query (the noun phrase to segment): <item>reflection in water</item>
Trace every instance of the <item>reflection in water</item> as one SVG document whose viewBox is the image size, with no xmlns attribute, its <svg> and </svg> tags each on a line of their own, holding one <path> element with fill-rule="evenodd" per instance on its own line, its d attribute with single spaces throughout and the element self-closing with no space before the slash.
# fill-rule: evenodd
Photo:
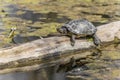
<svg viewBox="0 0 120 80">
<path fill-rule="evenodd" d="M 46 68 L 31 72 L 20 72 L 12 73 L 4 74 L 0 75 L 0 80 L 66 80 L 65 77 L 65 73 L 61 72 L 60 73 L 56 73 L 55 68 L 56 67 L 48 67 L 50 68 Z"/>
<path fill-rule="evenodd" d="M 65 74 L 66 73 L 62 72 L 57 73 L 56 71 L 56 67 L 51 67 L 47 68 L 41 69 L 35 72 L 37 79 L 35 80 L 67 80 L 65 78 Z"/>
</svg>

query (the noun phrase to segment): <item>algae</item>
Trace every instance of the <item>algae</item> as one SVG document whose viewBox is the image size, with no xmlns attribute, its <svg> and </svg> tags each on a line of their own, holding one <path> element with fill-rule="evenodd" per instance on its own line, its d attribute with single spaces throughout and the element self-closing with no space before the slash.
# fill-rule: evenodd
<svg viewBox="0 0 120 80">
<path fill-rule="evenodd" d="M 1 7 L 3 7 L 0 10 L 0 15 L 2 16 L 2 20 L 6 29 L 6 30 L 4 33 L 4 35 L 8 35 L 9 33 L 10 28 L 14 26 L 17 26 L 17 31 L 16 29 L 15 35 L 19 34 L 27 36 L 45 36 L 52 33 L 57 33 L 56 28 L 59 27 L 66 22 L 71 21 L 69 20 L 76 19 L 85 18 L 92 22 L 96 25 L 100 25 L 106 23 L 116 20 L 120 20 L 120 18 L 115 16 L 114 15 L 114 14 L 119 6 L 120 5 L 113 5 L 119 2 L 119 0 L 110 0 L 112 1 L 104 0 L 76 0 L 78 1 L 70 0 L 32 0 L 18 0 L 20 1 L 12 0 L 8 0 L 6 1 L 0 0 Z M 102 3 L 103 5 L 105 1 L 108 5 L 108 6 L 101 5 Z M 111 16 L 113 15 L 113 17 L 107 18 L 109 17 L 104 17 L 104 15 Z M 31 27 L 34 28 L 38 27 L 40 29 L 31 29 Z M 89 39 L 89 41 L 92 41 L 92 39 Z M 6 39 L 8 39 L 7 36 Z M 8 41 L 10 41 L 9 39 Z"/>
</svg>

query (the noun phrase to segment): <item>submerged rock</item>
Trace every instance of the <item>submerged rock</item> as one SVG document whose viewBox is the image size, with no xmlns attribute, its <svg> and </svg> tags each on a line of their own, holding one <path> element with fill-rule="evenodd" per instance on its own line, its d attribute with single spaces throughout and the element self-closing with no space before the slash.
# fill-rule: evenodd
<svg viewBox="0 0 120 80">
<path fill-rule="evenodd" d="M 27 36 L 27 37 L 19 35 L 16 35 L 16 36 L 12 38 L 13 43 L 18 44 L 27 42 L 32 41 L 38 39 L 40 39 L 40 37 L 36 36 Z"/>
</svg>

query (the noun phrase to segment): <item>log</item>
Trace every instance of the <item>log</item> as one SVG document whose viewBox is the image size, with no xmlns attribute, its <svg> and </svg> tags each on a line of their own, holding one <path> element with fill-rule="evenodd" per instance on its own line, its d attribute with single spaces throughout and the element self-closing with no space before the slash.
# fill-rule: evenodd
<svg viewBox="0 0 120 80">
<path fill-rule="evenodd" d="M 77 39 L 74 47 L 70 45 L 70 41 L 68 37 L 63 36 L 59 37 L 55 36 L 56 37 L 50 37 L 37 40 L 23 44 L 18 45 L 13 47 L 8 48 L 4 48 L 0 49 L 0 73 L 6 73 L 10 72 L 25 71 L 36 70 L 41 68 L 50 66 L 57 65 L 64 62 L 68 62 L 69 61 L 71 57 L 76 57 L 76 59 L 87 55 L 91 53 L 89 53 L 90 51 L 88 50 L 93 50 L 97 47 L 92 43 L 94 42 L 84 39 Z M 103 25 L 96 27 L 98 28 L 97 35 L 101 40 L 102 43 L 106 43 L 114 41 L 115 38 L 120 39 L 120 21 L 115 21 L 117 22 L 112 22 L 108 24 Z"/>
</svg>

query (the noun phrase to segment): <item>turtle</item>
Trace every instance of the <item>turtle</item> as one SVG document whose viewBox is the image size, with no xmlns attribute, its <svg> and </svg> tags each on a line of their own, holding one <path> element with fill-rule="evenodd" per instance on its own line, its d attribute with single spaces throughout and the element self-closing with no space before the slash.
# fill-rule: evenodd
<svg viewBox="0 0 120 80">
<path fill-rule="evenodd" d="M 71 45 L 74 46 L 75 44 L 75 40 L 76 36 L 77 38 L 82 37 L 88 36 L 88 35 L 92 37 L 93 39 L 93 41 L 96 46 L 100 45 L 101 41 L 97 36 L 96 34 L 97 30 L 97 29 L 91 22 L 86 19 L 80 19 L 76 20 L 72 20 L 62 25 L 61 27 L 57 28 L 57 31 L 62 34 L 65 34 L 70 36 Z"/>
</svg>

